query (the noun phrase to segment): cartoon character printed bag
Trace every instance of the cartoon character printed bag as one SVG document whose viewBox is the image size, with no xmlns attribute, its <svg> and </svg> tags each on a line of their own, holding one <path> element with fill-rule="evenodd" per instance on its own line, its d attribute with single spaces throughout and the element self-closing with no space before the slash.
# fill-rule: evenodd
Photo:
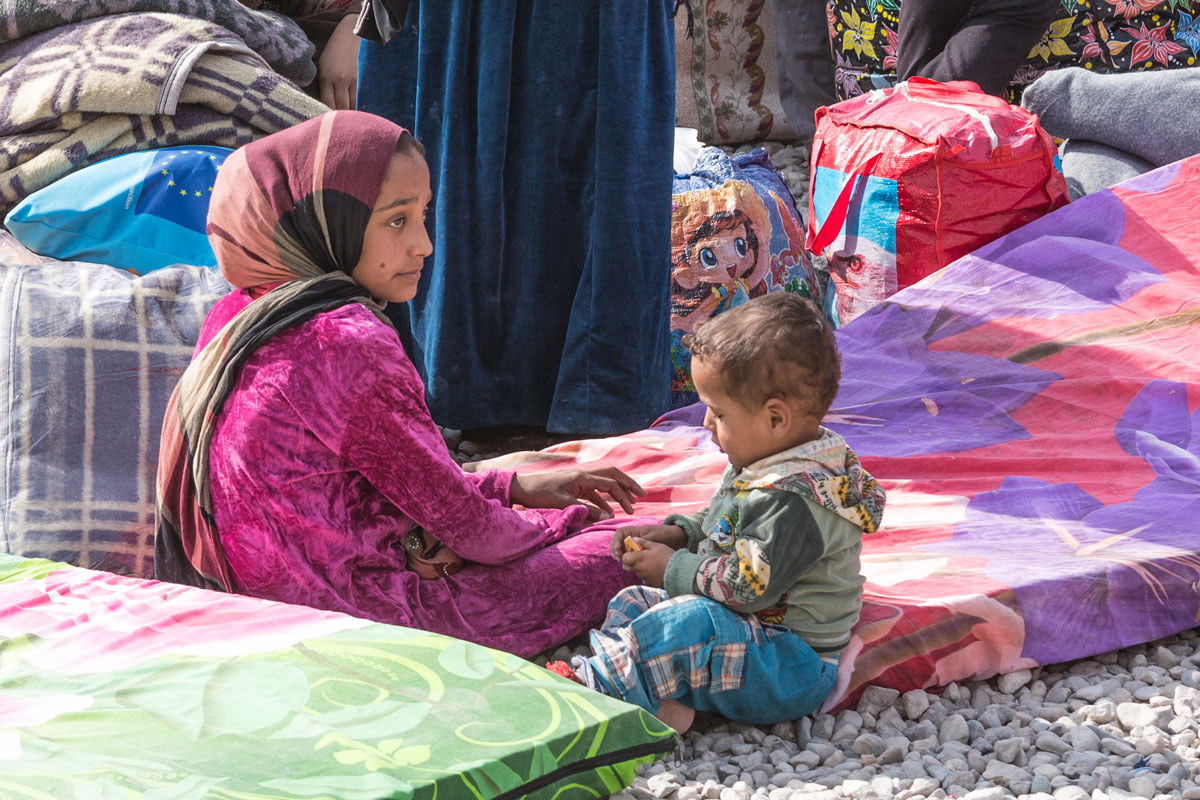
<svg viewBox="0 0 1200 800">
<path fill-rule="evenodd" d="M 882 89 L 816 110 L 806 249 L 826 257 L 836 293 L 835 325 L 844 325 L 893 294 L 989 242 L 1069 202 L 1065 180 L 1054 164 L 1057 146 L 1031 113 L 983 92 L 969 80 L 944 83 L 915 77 L 893 88 Z"/>
<path fill-rule="evenodd" d="M 764 149 L 731 157 L 717 147 L 702 148 L 691 173 L 674 177 L 673 192 L 670 326 L 671 330 L 672 406 L 678 408 L 698 400 L 690 375 L 690 354 L 680 341 L 701 322 L 760 295 L 775 291 L 792 291 L 808 298 L 825 310 L 829 274 L 814 267 L 803 248 L 803 226 L 792 195 Z"/>
</svg>

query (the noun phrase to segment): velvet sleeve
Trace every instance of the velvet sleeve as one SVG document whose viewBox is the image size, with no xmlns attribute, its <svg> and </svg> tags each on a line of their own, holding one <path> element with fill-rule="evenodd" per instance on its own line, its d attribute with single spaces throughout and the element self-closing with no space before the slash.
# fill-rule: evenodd
<svg viewBox="0 0 1200 800">
<path fill-rule="evenodd" d="M 475 473 L 462 472 L 463 477 L 470 483 L 486 498 L 495 500 L 505 506 L 511 506 L 511 486 L 516 472 L 509 470 L 488 470 Z"/>
<path fill-rule="evenodd" d="M 588 511 L 582 505 L 560 510 L 514 510 L 507 506 L 512 474 L 495 470 L 468 477 L 449 455 L 444 442 L 425 405 L 423 385 L 401 347 L 394 331 L 359 305 L 327 314 L 321 321 L 320 346 L 304 361 L 307 379 L 294 384 L 307 388 L 288 397 L 312 433 L 340 456 L 401 512 L 467 560 L 494 565 L 534 551 L 581 528 Z"/>
</svg>

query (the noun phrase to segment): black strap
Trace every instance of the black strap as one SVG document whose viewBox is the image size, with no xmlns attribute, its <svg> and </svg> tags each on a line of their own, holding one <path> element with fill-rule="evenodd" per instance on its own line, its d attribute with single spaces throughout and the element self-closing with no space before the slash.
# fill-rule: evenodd
<svg viewBox="0 0 1200 800">
<path fill-rule="evenodd" d="M 364 0 L 354 28 L 354 33 L 361 38 L 384 44 L 391 40 L 402 28 L 409 4 L 409 0 Z"/>
<path fill-rule="evenodd" d="M 687 11 L 687 19 L 686 34 L 689 39 L 693 38 L 694 13 L 689 0 L 676 0 L 673 10 L 669 16 L 673 19 L 677 14 L 681 6 Z"/>
</svg>

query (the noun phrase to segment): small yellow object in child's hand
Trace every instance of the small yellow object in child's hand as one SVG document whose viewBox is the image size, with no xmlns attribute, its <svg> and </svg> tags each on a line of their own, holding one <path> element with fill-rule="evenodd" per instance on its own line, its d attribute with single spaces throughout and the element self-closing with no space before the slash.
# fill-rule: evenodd
<svg viewBox="0 0 1200 800">
<path fill-rule="evenodd" d="M 630 536 L 626 536 L 624 540 L 625 547 L 627 551 L 642 551 L 643 547 Z"/>
</svg>

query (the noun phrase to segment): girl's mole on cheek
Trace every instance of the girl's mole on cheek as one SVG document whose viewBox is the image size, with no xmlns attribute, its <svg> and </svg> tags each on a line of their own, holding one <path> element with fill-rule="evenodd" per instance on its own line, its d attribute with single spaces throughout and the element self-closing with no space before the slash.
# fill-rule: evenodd
<svg viewBox="0 0 1200 800">
<path fill-rule="evenodd" d="M 378 268 L 381 269 L 381 270 L 386 268 L 386 264 L 387 263 L 381 262 Z"/>
</svg>

